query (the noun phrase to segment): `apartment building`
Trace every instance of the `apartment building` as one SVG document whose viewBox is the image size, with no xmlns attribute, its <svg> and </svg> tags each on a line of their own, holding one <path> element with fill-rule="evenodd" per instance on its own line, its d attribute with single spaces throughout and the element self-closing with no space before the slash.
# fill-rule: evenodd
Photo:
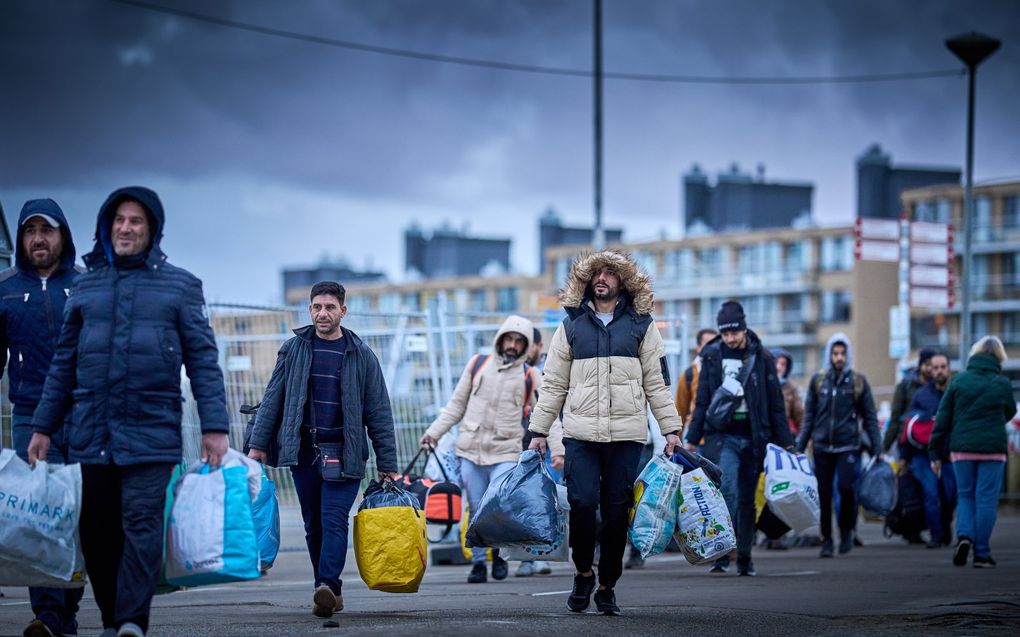
<svg viewBox="0 0 1020 637">
<path fill-rule="evenodd" d="M 1015 380 L 1020 379 L 1020 180 L 976 186 L 972 238 L 973 270 L 971 274 L 971 296 L 972 330 L 974 340 L 986 334 L 995 334 L 1003 340 L 1010 358 L 1006 365 L 1006 372 Z M 936 346 L 945 349 L 954 359 L 959 351 L 959 322 L 963 275 L 963 224 L 964 193 L 962 186 L 932 186 L 904 191 L 901 196 L 902 208 L 912 220 L 952 224 L 955 230 L 954 253 L 955 304 L 953 308 L 914 309 L 911 313 L 911 343 L 913 347 Z"/>
</svg>

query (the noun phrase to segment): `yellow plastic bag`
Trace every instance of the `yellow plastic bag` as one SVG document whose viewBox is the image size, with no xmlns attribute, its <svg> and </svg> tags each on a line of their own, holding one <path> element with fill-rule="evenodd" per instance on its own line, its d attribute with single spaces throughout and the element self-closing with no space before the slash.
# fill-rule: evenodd
<svg viewBox="0 0 1020 637">
<path fill-rule="evenodd" d="M 424 514 L 414 506 L 383 506 L 376 508 L 365 508 L 364 504 L 354 519 L 354 549 L 360 576 L 369 589 L 395 593 L 416 593 L 424 576 L 427 564 L 427 547 L 426 524 Z M 372 496 L 366 492 L 366 500 Z"/>
<path fill-rule="evenodd" d="M 761 473 L 759 476 L 759 480 L 757 486 L 755 496 L 755 519 L 757 520 L 761 515 L 766 505 L 765 490 L 765 474 Z"/>
</svg>

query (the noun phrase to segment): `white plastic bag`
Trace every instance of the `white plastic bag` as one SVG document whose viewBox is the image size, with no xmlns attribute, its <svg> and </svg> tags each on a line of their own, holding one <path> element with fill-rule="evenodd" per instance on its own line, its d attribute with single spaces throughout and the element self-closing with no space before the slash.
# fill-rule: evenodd
<svg viewBox="0 0 1020 637">
<path fill-rule="evenodd" d="M 82 485 L 80 464 L 61 465 L 38 461 L 34 469 L 9 449 L 1 449 L 0 454 L 0 585 L 17 586 L 82 587 L 86 583 L 78 533 Z"/>
<path fill-rule="evenodd" d="M 770 443 L 767 447 L 764 464 L 765 476 L 765 495 L 768 505 L 776 515 L 796 532 L 801 532 L 820 524 L 820 507 L 817 480 L 808 457 L 804 454 L 796 454 Z"/>
<path fill-rule="evenodd" d="M 641 554 L 643 558 L 660 553 L 667 547 L 675 531 L 677 512 L 677 499 L 684 468 L 660 455 L 654 455 L 642 471 L 634 485 L 634 501 L 628 533 L 632 544 Z"/>
<path fill-rule="evenodd" d="M 455 441 L 459 433 L 459 424 L 439 438 L 434 453 L 428 455 L 423 473 L 428 478 L 435 481 L 448 480 L 459 484 L 461 482 L 460 457 L 456 455 Z M 437 465 L 442 462 L 442 469 Z"/>
<path fill-rule="evenodd" d="M 555 562 L 569 562 L 569 513 L 570 507 L 567 498 L 567 488 L 562 485 L 556 485 L 557 495 L 557 507 L 559 514 L 561 533 L 560 541 L 552 545 L 536 545 L 520 548 L 501 549 L 500 556 L 507 560 L 519 560 L 523 561 L 536 560 Z"/>
<path fill-rule="evenodd" d="M 166 573 L 168 583 L 178 586 L 195 586 L 259 578 L 260 574 L 258 544 L 251 507 L 261 488 L 261 466 L 231 448 L 224 458 L 222 466 L 213 469 L 203 462 L 190 470 L 178 481 L 166 535 Z"/>
<path fill-rule="evenodd" d="M 682 475 L 676 519 L 677 528 L 674 536 L 688 562 L 692 564 L 699 564 L 711 561 L 728 553 L 736 547 L 735 533 L 726 503 L 719 490 L 702 469 L 698 468 Z"/>
</svg>

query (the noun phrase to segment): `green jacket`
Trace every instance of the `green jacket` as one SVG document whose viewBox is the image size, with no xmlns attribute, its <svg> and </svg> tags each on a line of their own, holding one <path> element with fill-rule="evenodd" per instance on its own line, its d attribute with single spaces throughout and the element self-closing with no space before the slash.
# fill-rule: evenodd
<svg viewBox="0 0 1020 637">
<path fill-rule="evenodd" d="M 1010 382 L 1002 373 L 1000 363 L 991 354 L 979 354 L 971 357 L 966 370 L 952 379 L 940 403 L 929 447 L 929 455 L 933 461 L 943 458 L 943 445 L 948 439 L 949 451 L 979 453 L 1007 453 L 1008 446 L 1005 423 L 1011 420 L 1017 411 Z"/>
</svg>

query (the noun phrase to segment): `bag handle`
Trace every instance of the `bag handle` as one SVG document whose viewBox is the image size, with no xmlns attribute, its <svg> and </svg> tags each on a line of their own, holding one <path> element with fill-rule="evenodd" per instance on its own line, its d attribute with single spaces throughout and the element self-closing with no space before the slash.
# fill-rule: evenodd
<svg viewBox="0 0 1020 637">
<path fill-rule="evenodd" d="M 442 475 L 445 482 L 450 482 L 443 463 L 439 457 L 434 447 L 433 448 L 430 443 L 427 448 L 427 456 L 425 462 L 426 469 L 428 462 L 428 457 L 430 454 L 436 462 L 440 469 Z"/>
<path fill-rule="evenodd" d="M 413 469 L 421 455 L 426 452 L 426 448 L 423 447 L 418 450 L 417 454 L 413 457 L 406 467 L 402 473 L 402 476 L 405 478 L 409 476 L 412 469 Z"/>
</svg>

